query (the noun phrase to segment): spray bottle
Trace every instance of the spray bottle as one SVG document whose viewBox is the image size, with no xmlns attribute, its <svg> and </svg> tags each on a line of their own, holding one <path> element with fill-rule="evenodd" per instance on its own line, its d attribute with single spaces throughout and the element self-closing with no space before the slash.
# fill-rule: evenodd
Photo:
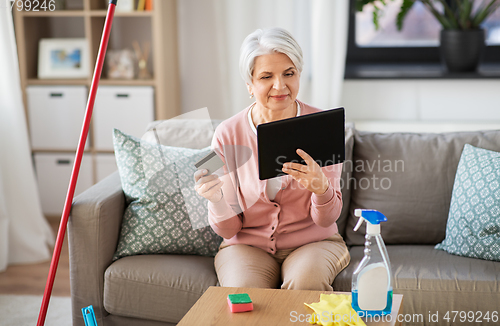
<svg viewBox="0 0 500 326">
<path fill-rule="evenodd" d="M 393 293 L 392 281 L 393 277 L 389 259 L 385 245 L 380 234 L 380 222 L 384 222 L 388 220 L 383 214 L 375 210 L 356 209 L 354 213 L 359 219 L 354 231 L 358 230 L 364 220 L 367 222 L 366 229 L 364 256 L 354 272 L 352 279 L 352 306 L 358 313 L 361 317 L 386 315 L 391 313 Z"/>
</svg>

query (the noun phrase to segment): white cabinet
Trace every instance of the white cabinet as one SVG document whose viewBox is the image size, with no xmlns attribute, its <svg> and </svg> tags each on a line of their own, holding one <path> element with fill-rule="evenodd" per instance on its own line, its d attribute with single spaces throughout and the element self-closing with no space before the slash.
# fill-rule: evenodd
<svg viewBox="0 0 500 326">
<path fill-rule="evenodd" d="M 74 154 L 58 153 L 35 153 L 34 157 L 39 191 L 43 213 L 47 215 L 59 215 L 63 212 L 64 203 L 70 180 L 71 173 L 74 162 Z M 82 161 L 75 191 L 75 197 L 93 184 L 92 169 L 92 161 L 90 156 L 84 155 Z"/>
<path fill-rule="evenodd" d="M 112 133 L 114 127 L 126 133 L 140 138 L 143 135 L 148 124 L 154 120 L 154 94 L 153 87 L 145 86 L 115 87 L 113 86 L 101 86 L 98 90 L 93 115 L 94 139 L 94 148 L 98 150 L 113 150 L 113 144 Z"/>
<path fill-rule="evenodd" d="M 118 170 L 115 157 L 114 154 L 107 154 L 101 153 L 103 154 L 97 154 L 96 157 L 96 182 L 98 182 L 102 180 L 111 174 Z"/>
<path fill-rule="evenodd" d="M 81 131 L 87 99 L 87 86 L 27 86 L 27 100 L 31 142 L 32 150 L 40 150 L 44 149 L 59 150 L 76 150 Z"/>
<path fill-rule="evenodd" d="M 58 215 L 62 213 L 70 178 L 84 117 L 88 95 L 86 86 L 28 86 L 27 90 L 28 98 L 28 110 L 32 150 L 34 154 L 34 160 L 43 212 L 47 215 Z M 126 133 L 140 138 L 144 133 L 146 128 L 154 119 L 154 89 L 150 86 L 101 86 L 98 90 L 93 112 L 92 123 L 93 137 L 87 138 L 85 154 L 80 169 L 75 196 L 117 170 L 113 149 L 112 130 L 117 128 Z"/>
</svg>

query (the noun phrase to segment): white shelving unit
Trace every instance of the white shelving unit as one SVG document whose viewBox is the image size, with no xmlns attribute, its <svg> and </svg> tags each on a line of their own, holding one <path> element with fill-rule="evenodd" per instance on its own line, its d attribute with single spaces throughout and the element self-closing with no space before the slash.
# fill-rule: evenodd
<svg viewBox="0 0 500 326">
<path fill-rule="evenodd" d="M 71 0 L 71 9 L 50 11 L 18 11 L 13 9 L 22 88 L 33 154 L 44 212 L 49 217 L 60 215 L 69 181 L 67 169 L 71 169 L 81 129 L 106 15 L 107 2 L 103 0 Z M 101 78 L 92 121 L 77 188 L 80 192 L 103 178 L 115 169 L 112 144 L 112 127 L 140 137 L 149 122 L 155 119 L 166 119 L 179 115 L 181 111 L 177 48 L 176 0 L 153 0 L 153 11 L 116 12 L 107 50 L 133 49 L 132 43 L 137 40 L 141 45 L 148 42 L 152 45 L 147 65 L 152 78 L 123 80 L 107 79 L 106 62 Z M 48 38 L 84 38 L 88 41 L 90 71 L 87 78 L 73 79 L 39 79 L 37 75 L 38 67 L 38 48 L 40 40 Z"/>
</svg>

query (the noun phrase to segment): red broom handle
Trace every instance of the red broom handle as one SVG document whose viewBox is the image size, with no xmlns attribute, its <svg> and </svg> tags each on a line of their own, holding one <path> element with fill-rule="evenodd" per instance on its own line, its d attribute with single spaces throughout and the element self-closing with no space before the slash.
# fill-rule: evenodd
<svg viewBox="0 0 500 326">
<path fill-rule="evenodd" d="M 92 81 L 83 124 L 71 176 L 57 237 L 45 289 L 41 307 L 38 319 L 37 326 L 42 326 L 44 325 L 54 281 L 58 265 L 66 229 L 69 215 L 71 208 L 77 181 L 90 124 L 98 86 L 102 71 L 106 51 L 108 43 L 117 0 L 110 0 L 100 46 L 97 60 Z"/>
</svg>

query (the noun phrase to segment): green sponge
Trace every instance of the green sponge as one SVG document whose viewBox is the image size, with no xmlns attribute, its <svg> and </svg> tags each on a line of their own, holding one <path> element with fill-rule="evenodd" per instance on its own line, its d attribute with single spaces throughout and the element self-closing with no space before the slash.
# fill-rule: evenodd
<svg viewBox="0 0 500 326">
<path fill-rule="evenodd" d="M 242 293 L 238 294 L 229 294 L 227 299 L 231 312 L 240 312 L 249 311 L 253 310 L 253 304 L 248 294 L 246 293 Z"/>
</svg>

